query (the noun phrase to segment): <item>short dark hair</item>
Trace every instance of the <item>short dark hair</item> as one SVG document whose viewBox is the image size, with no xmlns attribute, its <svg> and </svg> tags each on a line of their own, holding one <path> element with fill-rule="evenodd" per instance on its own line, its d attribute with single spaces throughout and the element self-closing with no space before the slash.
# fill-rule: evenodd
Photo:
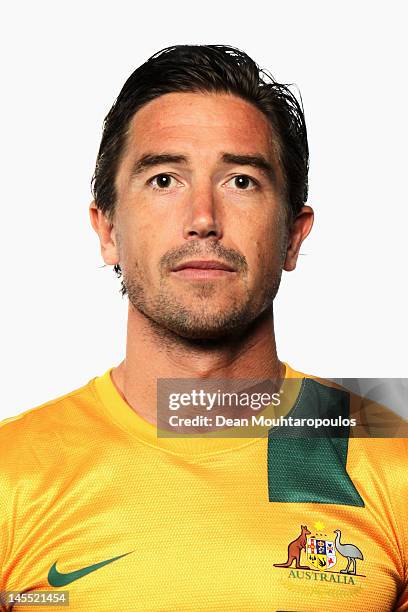
<svg viewBox="0 0 408 612">
<path fill-rule="evenodd" d="M 175 45 L 157 52 L 130 75 L 104 121 L 102 137 L 91 185 L 96 205 L 109 219 L 113 219 L 116 201 L 115 178 L 124 151 L 129 125 L 135 113 L 145 104 L 164 94 L 176 92 L 229 93 L 242 98 L 257 107 L 269 119 L 279 153 L 279 160 L 284 179 L 284 197 L 289 223 L 307 200 L 308 192 L 309 153 L 302 98 L 298 101 L 287 85 L 276 82 L 269 71 L 261 69 L 246 53 L 232 46 L 220 45 Z M 120 274 L 120 268 L 118 264 L 114 269 Z"/>
</svg>

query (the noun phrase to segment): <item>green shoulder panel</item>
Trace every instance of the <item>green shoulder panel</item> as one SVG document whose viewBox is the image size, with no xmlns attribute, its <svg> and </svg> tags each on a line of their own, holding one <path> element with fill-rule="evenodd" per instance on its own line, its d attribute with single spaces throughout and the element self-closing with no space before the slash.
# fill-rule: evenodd
<svg viewBox="0 0 408 612">
<path fill-rule="evenodd" d="M 268 489 L 270 502 L 282 502 L 301 503 L 310 502 L 364 507 L 364 502 L 346 470 L 349 435 L 349 425 L 339 427 L 318 429 L 301 427 L 273 427 L 268 433 Z M 307 418 L 318 419 L 342 417 L 342 422 L 349 417 L 349 394 L 344 390 L 324 385 L 310 378 L 304 378 L 296 403 L 288 415 L 295 419 Z"/>
</svg>

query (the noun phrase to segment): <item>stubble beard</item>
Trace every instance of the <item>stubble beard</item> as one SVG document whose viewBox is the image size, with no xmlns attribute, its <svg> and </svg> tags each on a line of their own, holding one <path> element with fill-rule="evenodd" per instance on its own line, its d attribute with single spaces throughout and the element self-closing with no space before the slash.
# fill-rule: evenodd
<svg viewBox="0 0 408 612">
<path fill-rule="evenodd" d="M 230 298 L 228 306 L 218 307 L 214 306 L 220 281 L 206 281 L 191 288 L 191 299 L 197 304 L 193 307 L 187 306 L 168 285 L 163 277 L 161 278 L 160 287 L 154 295 L 148 294 L 137 264 L 132 275 L 123 272 L 123 281 L 130 304 L 150 321 L 156 332 L 162 330 L 164 336 L 168 332 L 185 339 L 198 341 L 202 340 L 221 341 L 230 337 L 239 335 L 249 328 L 259 316 L 267 310 L 272 309 L 272 305 L 280 284 L 282 269 L 271 273 L 265 278 L 261 289 L 255 290 L 249 288 L 244 277 L 244 295 L 239 298 Z"/>
</svg>

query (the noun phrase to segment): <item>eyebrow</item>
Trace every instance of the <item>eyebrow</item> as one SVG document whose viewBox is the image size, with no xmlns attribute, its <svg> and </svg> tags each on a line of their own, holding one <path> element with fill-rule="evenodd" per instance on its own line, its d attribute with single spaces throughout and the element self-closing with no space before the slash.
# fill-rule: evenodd
<svg viewBox="0 0 408 612">
<path fill-rule="evenodd" d="M 146 169 L 163 164 L 167 164 L 171 163 L 176 164 L 187 163 L 188 161 L 186 156 L 178 154 L 171 154 L 167 153 L 159 154 L 153 154 L 149 153 L 144 155 L 138 160 L 134 164 L 131 171 L 131 178 L 133 178 L 145 171 Z"/>
<path fill-rule="evenodd" d="M 185 155 L 179 154 L 165 153 L 159 154 L 149 153 L 144 155 L 138 160 L 134 164 L 131 171 L 131 178 L 134 178 L 148 169 L 163 164 L 187 164 L 189 160 Z M 267 174 L 270 179 L 275 180 L 275 171 L 273 166 L 262 154 L 249 154 L 245 155 L 229 153 L 221 153 L 221 161 L 226 164 L 247 166 L 248 165 L 256 168 Z"/>
<path fill-rule="evenodd" d="M 224 163 L 238 165 L 248 165 L 256 168 L 264 172 L 271 178 L 275 179 L 275 171 L 273 166 L 264 156 L 260 154 L 250 155 L 240 155 L 228 153 L 223 153 L 222 160 Z"/>
</svg>

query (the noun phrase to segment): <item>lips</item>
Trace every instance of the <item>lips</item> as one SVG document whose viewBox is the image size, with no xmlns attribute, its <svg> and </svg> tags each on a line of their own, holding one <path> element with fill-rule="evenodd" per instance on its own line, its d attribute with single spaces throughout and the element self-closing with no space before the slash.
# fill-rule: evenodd
<svg viewBox="0 0 408 612">
<path fill-rule="evenodd" d="M 234 272 L 234 268 L 223 262 L 212 260 L 194 260 L 190 261 L 184 262 L 171 269 L 175 272 L 186 269 L 209 270 L 221 270 L 225 271 Z"/>
</svg>

